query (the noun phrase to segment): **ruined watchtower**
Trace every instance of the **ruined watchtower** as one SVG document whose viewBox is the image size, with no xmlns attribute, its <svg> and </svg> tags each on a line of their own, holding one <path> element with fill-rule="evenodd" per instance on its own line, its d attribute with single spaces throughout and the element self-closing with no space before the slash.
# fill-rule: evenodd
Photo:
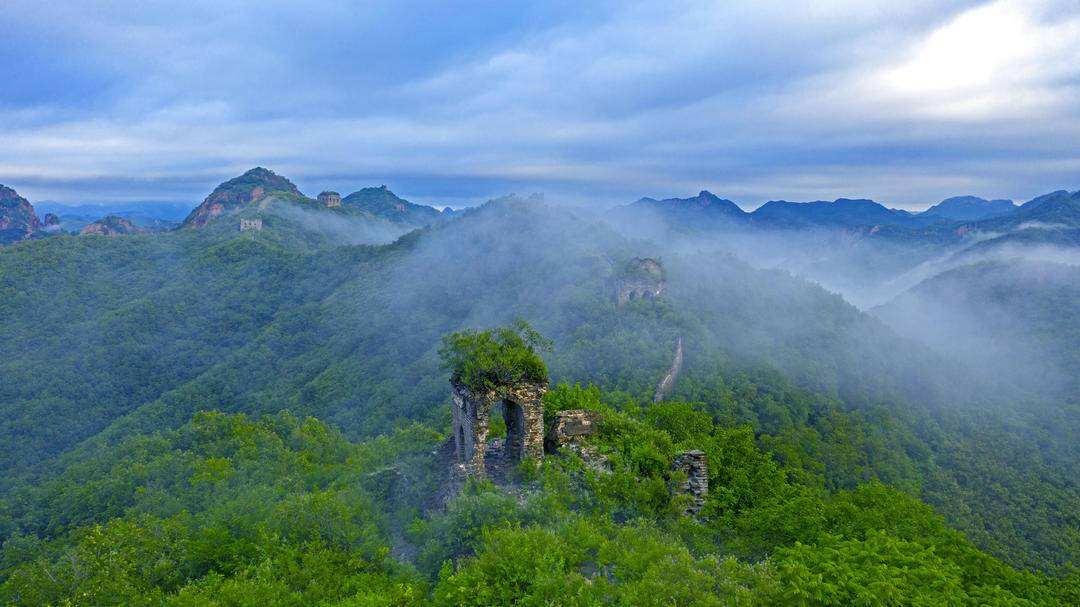
<svg viewBox="0 0 1080 607">
<path fill-rule="evenodd" d="M 651 258 L 639 258 L 635 257 L 628 262 L 617 278 L 617 288 L 616 293 L 618 305 L 621 306 L 632 300 L 644 298 L 657 298 L 661 296 L 665 288 L 665 272 L 659 261 Z"/>
<path fill-rule="evenodd" d="M 331 191 L 323 191 L 318 196 L 318 201 L 327 207 L 332 208 L 342 207 L 341 195 L 337 192 Z"/>
<path fill-rule="evenodd" d="M 679 480 L 670 484 L 670 490 L 673 496 L 690 496 L 690 500 L 684 511 L 684 515 L 696 515 L 704 505 L 708 490 L 708 470 L 706 453 L 699 450 L 691 450 L 678 453 L 670 467 L 670 473 L 679 473 Z M 680 478 L 685 474 L 685 479 Z"/>
<path fill-rule="evenodd" d="M 525 380 L 489 388 L 472 389 L 463 384 L 452 381 L 453 408 L 453 427 L 457 461 L 470 476 L 485 476 L 489 465 L 506 465 L 516 463 L 526 459 L 542 460 L 544 452 L 543 396 L 547 390 L 547 383 Z M 492 412 L 497 412 L 501 408 L 505 422 L 507 435 L 500 452 L 487 453 L 487 443 Z M 485 455 L 494 455 L 502 461 L 486 462 Z"/>
</svg>

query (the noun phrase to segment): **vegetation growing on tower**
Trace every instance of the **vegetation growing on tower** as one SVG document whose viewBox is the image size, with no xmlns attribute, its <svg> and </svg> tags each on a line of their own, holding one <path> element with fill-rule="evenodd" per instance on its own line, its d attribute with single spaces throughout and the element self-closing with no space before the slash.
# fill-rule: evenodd
<svg viewBox="0 0 1080 607">
<path fill-rule="evenodd" d="M 523 381 L 548 383 L 548 371 L 538 352 L 549 349 L 552 343 L 542 336 L 525 321 L 521 320 L 512 325 L 484 331 L 468 330 L 453 333 L 443 338 L 443 345 L 439 351 L 443 368 L 451 372 L 451 380 L 474 389 L 491 388 Z"/>
</svg>

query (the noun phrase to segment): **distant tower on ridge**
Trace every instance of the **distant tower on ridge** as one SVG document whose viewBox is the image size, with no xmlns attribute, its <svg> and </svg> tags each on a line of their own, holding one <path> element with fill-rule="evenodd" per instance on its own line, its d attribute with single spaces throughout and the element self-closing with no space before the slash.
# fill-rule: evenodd
<svg viewBox="0 0 1080 607">
<path fill-rule="evenodd" d="M 330 208 L 342 207 L 341 195 L 338 192 L 330 191 L 323 191 L 318 196 L 319 202 Z"/>
</svg>

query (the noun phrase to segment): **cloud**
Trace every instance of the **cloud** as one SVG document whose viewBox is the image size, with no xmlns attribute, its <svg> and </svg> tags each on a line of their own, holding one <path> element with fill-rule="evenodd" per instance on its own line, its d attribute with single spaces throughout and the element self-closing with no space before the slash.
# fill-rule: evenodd
<svg viewBox="0 0 1080 607">
<path fill-rule="evenodd" d="M 1075 79 L 1080 58 L 1080 14 L 1056 15 L 1051 2 L 1000 0 L 967 11 L 932 33 L 915 47 L 910 57 L 901 64 L 878 75 L 874 82 L 903 102 L 912 104 L 916 113 L 953 120 L 980 121 L 997 118 L 1022 119 L 1034 113 L 1063 110 L 1076 101 Z"/>
<path fill-rule="evenodd" d="M 1074 83 L 1080 75 L 1080 12 L 1072 2 L 917 2 L 591 3 L 586 9 L 566 1 L 525 8 L 490 1 L 457 9 L 434 2 L 366 3 L 231 3 L 35 2 L 16 0 L 0 26 L 0 63 L 19 83 L 0 94 L 0 118 L 8 144 L 0 152 L 0 179 L 37 198 L 96 199 L 200 199 L 215 183 L 256 164 L 269 165 L 311 191 L 386 183 L 408 197 L 445 203 L 472 201 L 511 191 L 545 190 L 557 196 L 611 204 L 645 195 L 676 195 L 709 188 L 751 207 L 770 198 L 872 197 L 894 206 L 923 206 L 959 192 L 1024 199 L 1050 189 L 1071 188 L 1080 153 L 1073 143 L 1080 121 Z"/>
</svg>

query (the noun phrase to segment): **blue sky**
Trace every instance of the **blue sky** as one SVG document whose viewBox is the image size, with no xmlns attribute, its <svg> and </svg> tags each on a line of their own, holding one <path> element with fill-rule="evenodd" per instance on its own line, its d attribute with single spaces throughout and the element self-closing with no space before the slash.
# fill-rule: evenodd
<svg viewBox="0 0 1080 607">
<path fill-rule="evenodd" d="M 1080 188 L 1080 5 L 1075 0 L 756 2 L 335 2 L 119 1 L 7 0 L 0 23 L 0 129 L 0 181 L 33 199 L 78 202 L 149 200 L 199 202 L 218 182 L 259 164 L 292 178 L 306 192 L 384 184 L 414 201 L 459 206 L 510 192 L 543 191 L 551 198 L 602 205 L 709 190 L 751 208 L 768 199 L 801 200 L 867 196 L 896 207 L 919 208 L 956 193 L 1025 199 L 1050 190 Z"/>
</svg>

